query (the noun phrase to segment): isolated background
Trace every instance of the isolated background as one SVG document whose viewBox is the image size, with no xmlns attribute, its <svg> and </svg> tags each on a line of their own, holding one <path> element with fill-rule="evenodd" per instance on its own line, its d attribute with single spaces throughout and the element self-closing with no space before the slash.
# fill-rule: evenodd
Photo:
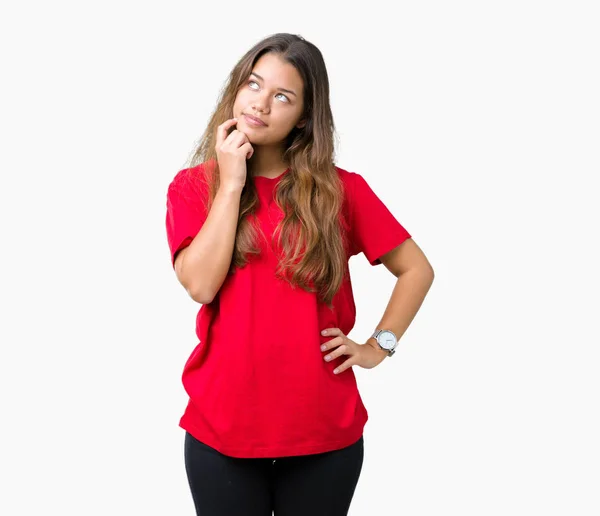
<svg viewBox="0 0 600 516">
<path fill-rule="evenodd" d="M 183 463 L 183 430 L 177 426 L 187 400 L 179 376 L 193 346 L 196 305 L 179 285 L 170 264 L 164 224 L 167 185 L 186 160 L 204 128 L 227 74 L 240 56 L 259 39 L 276 32 L 299 33 L 322 49 L 330 75 L 331 99 L 339 137 L 338 166 L 361 173 L 427 254 L 437 274 L 434 285 L 393 359 L 372 370 L 354 369 L 370 418 L 365 430 L 365 461 L 350 515 L 600 515 L 598 268 L 598 188 L 600 125 L 599 18 L 593 2 L 473 1 L 369 2 L 361 6 L 320 2 L 227 2 L 220 7 L 199 2 L 35 2 L 4 4 L 0 16 L 2 52 L 1 135 L 2 307 L 0 374 L 2 384 L 1 513 L 8 515 L 194 515 Z M 395 279 L 383 266 L 371 267 L 362 254 L 350 260 L 359 317 L 350 337 L 364 343 L 383 313 Z M 243 343 L 232 327 L 232 352 Z"/>
</svg>

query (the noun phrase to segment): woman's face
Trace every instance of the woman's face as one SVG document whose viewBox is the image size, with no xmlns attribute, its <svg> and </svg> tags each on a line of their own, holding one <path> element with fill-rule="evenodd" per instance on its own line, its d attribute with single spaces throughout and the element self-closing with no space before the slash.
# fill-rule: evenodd
<svg viewBox="0 0 600 516">
<path fill-rule="evenodd" d="M 303 127 L 306 122 L 300 119 L 303 111 L 303 82 L 296 68 L 272 53 L 266 53 L 256 62 L 251 74 L 239 89 L 233 107 L 233 116 L 238 118 L 237 129 L 245 133 L 253 145 L 273 145 L 282 143 L 294 127 Z M 250 115 L 263 121 L 267 125 L 253 125 L 244 115 Z"/>
</svg>

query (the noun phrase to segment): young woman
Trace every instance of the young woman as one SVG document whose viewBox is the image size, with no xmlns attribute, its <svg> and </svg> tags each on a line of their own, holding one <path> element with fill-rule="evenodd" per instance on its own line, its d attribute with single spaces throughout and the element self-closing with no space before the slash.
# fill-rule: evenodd
<svg viewBox="0 0 600 516">
<path fill-rule="evenodd" d="M 311 516 L 346 516 L 363 463 L 363 429 L 368 417 L 357 388 L 352 365 L 372 369 L 390 355 L 417 312 L 433 280 L 433 270 L 420 248 L 360 175 L 334 165 L 334 125 L 329 100 L 328 74 L 320 50 L 300 36 L 282 33 L 268 37 L 251 48 L 234 67 L 215 110 L 188 167 L 179 171 L 168 187 L 166 225 L 172 263 L 178 279 L 191 297 L 202 304 L 195 323 L 199 342 L 184 366 L 182 382 L 190 399 L 179 424 L 186 431 L 184 449 L 186 471 L 197 514 L 209 516 Z M 347 338 L 355 323 L 355 306 L 348 268 L 348 258 L 362 252 L 373 266 L 383 263 L 398 280 L 383 318 L 364 344 Z"/>
</svg>

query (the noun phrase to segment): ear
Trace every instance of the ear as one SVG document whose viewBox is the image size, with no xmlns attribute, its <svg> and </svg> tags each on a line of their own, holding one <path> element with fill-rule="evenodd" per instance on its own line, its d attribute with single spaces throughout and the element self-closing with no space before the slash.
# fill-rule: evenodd
<svg viewBox="0 0 600 516">
<path fill-rule="evenodd" d="M 306 119 L 303 119 L 297 123 L 296 126 L 298 129 L 302 129 L 306 124 L 307 123 Z"/>
</svg>

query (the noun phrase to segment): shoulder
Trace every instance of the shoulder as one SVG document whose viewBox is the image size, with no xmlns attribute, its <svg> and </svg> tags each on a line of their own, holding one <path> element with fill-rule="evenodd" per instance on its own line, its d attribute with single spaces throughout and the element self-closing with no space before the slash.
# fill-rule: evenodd
<svg viewBox="0 0 600 516">
<path fill-rule="evenodd" d="M 335 165 L 334 166 L 341 180 L 346 187 L 353 187 L 357 184 L 364 183 L 366 182 L 364 177 L 358 172 L 351 171 Z"/>
<path fill-rule="evenodd" d="M 205 193 L 208 190 L 209 180 L 210 162 L 204 162 L 193 167 L 185 168 L 178 171 L 172 179 L 168 187 L 168 192 L 171 194 L 175 193 L 184 194 L 188 193 L 193 194 Z"/>
<path fill-rule="evenodd" d="M 343 186 L 346 200 L 351 203 L 358 195 L 359 199 L 364 186 L 368 186 L 364 178 L 360 173 L 351 171 L 338 166 L 334 165 Z"/>
<path fill-rule="evenodd" d="M 349 185 L 349 184 L 352 180 L 355 173 L 336 165 L 334 165 L 334 167 L 337 172 L 340 179 L 344 185 L 345 186 Z"/>
<path fill-rule="evenodd" d="M 336 169 L 337 173 L 344 190 L 345 196 L 347 198 L 351 197 L 354 187 L 355 177 L 357 174 L 341 167 L 334 165 L 335 170 Z"/>
</svg>

